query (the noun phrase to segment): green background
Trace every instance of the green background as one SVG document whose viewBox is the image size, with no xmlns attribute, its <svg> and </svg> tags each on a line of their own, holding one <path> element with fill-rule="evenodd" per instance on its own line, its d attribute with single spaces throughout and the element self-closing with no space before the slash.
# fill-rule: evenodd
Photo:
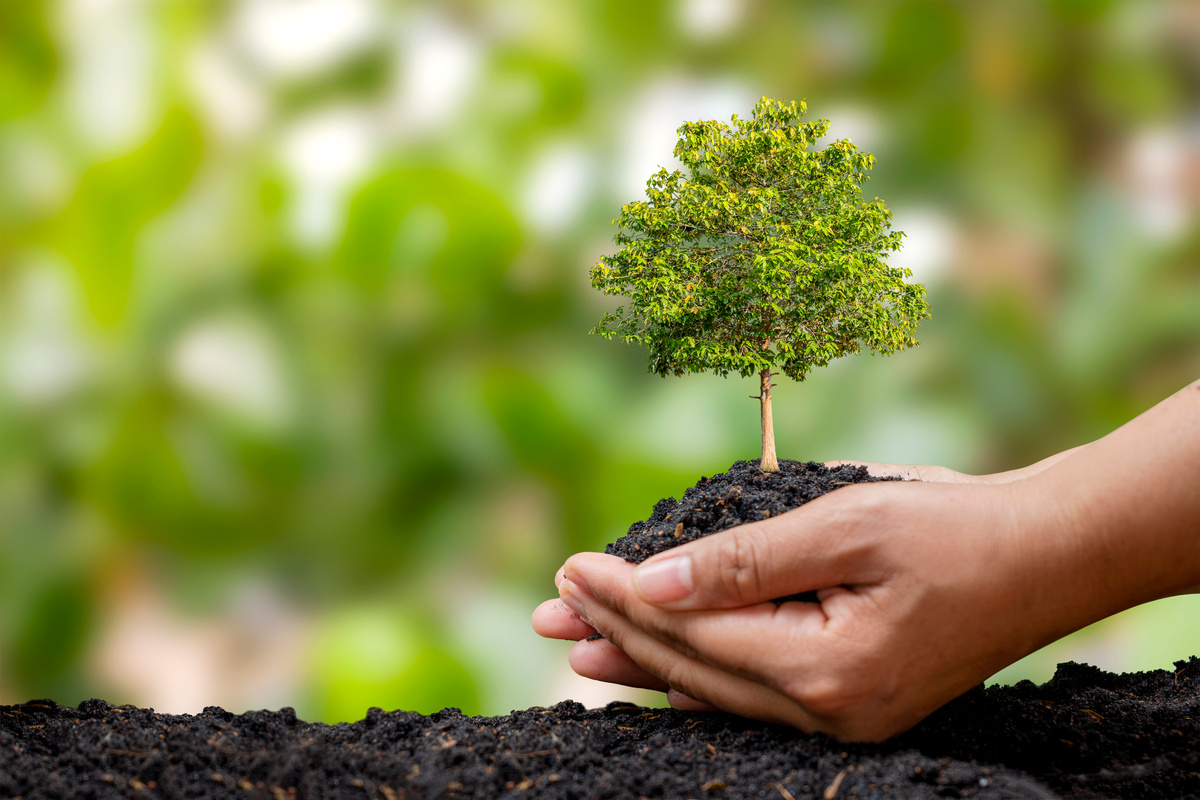
<svg viewBox="0 0 1200 800">
<path fill-rule="evenodd" d="M 885 199 L 908 238 L 897 259 L 928 286 L 933 316 L 918 332 L 922 347 L 887 359 L 858 355 L 774 392 L 779 457 L 935 463 L 974 472 L 1010 469 L 1102 435 L 1196 377 L 1200 361 L 1200 6 L 1194 2 L 1060 3 L 510 2 L 388 3 L 369 0 L 300 0 L 294 3 L 132 2 L 48 4 L 0 0 L 0 703 L 47 696 L 71 705 L 93 695 L 178 712 L 292 705 L 305 719 L 359 719 L 369 707 L 497 713 L 574 696 L 589 703 L 644 694 L 571 683 L 563 645 L 534 637 L 527 617 L 570 552 L 603 547 L 658 500 L 758 452 L 758 410 L 751 381 L 698 376 L 664 380 L 645 373 L 644 352 L 586 335 L 610 303 L 587 286 L 587 268 L 611 248 L 612 218 L 669 156 L 680 121 L 747 113 L 761 95 L 797 101 L 879 159 L 867 191 Z M 1080 658 L 1110 669 L 1151 669 L 1200 651 L 1200 605 L 1190 596 L 1148 605 L 1093 626 L 1003 672 L 997 679 L 1048 678 L 1056 658 Z"/>
</svg>

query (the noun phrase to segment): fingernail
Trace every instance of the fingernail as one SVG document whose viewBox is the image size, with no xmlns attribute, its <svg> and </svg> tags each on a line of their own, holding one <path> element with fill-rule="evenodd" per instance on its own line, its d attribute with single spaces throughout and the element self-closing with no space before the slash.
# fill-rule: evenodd
<svg viewBox="0 0 1200 800">
<path fill-rule="evenodd" d="M 590 587 L 585 577 L 577 564 L 573 563 L 569 560 L 563 567 L 563 581 L 569 584 L 573 583 L 580 589 L 586 592 L 590 592 Z"/>
<path fill-rule="evenodd" d="M 572 591 L 577 590 L 575 585 L 569 580 L 564 580 L 559 584 L 560 599 L 565 605 L 575 613 L 586 620 L 586 614 L 582 605 Z"/>
<path fill-rule="evenodd" d="M 693 590 L 691 557 L 684 555 L 640 565 L 634 572 L 634 582 L 638 591 L 650 601 L 656 603 L 668 603 L 686 598 Z"/>
</svg>

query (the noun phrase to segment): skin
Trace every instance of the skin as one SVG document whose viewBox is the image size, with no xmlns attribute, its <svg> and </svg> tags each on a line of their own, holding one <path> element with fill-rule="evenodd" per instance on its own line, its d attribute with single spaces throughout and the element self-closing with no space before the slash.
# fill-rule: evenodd
<svg viewBox="0 0 1200 800">
<path fill-rule="evenodd" d="M 1026 654 L 1111 614 L 1157 598 L 1200 591 L 1200 380 L 1096 442 L 1061 453 L 1022 470 L 974 477 L 940 467 L 866 464 L 873 474 L 898 474 L 921 481 L 851 485 L 775 518 L 730 529 L 657 555 L 636 567 L 616 557 L 587 552 L 570 557 L 555 579 L 561 597 L 542 604 L 533 614 L 533 627 L 542 636 L 576 641 L 568 660 L 575 671 L 588 678 L 667 692 L 672 706 L 695 710 L 719 710 L 829 734 L 843 741 L 879 741 L 905 731 L 940 706 Z M 819 604 L 790 602 L 777 607 L 769 599 L 816 589 Z M 606 638 L 586 642 L 597 631 Z"/>
</svg>

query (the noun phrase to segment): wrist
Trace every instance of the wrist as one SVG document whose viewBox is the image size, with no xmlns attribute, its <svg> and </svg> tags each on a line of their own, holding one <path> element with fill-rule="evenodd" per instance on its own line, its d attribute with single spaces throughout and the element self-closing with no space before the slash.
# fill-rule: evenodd
<svg viewBox="0 0 1200 800">
<path fill-rule="evenodd" d="M 1093 465 L 1081 460 L 1071 468 L 1067 464 L 1009 485 L 1013 507 L 1023 509 L 1018 525 L 1017 547 L 1021 548 L 1026 590 L 1051 612 L 1055 638 L 1142 603 L 1193 590 L 1200 577 L 1200 540 L 1177 525 L 1165 524 L 1149 510 L 1156 500 L 1148 495 L 1141 503 L 1116 481 L 1097 480 Z"/>
<path fill-rule="evenodd" d="M 1106 615 L 1100 608 L 1104 595 L 1101 581 L 1094 571 L 1084 568 L 1081 554 L 1087 552 L 1072 505 L 1060 501 L 1041 478 L 1031 478 L 982 487 L 979 499 L 990 506 L 992 534 L 999 538 L 995 551 L 996 571 L 991 584 L 998 601 L 993 619 L 1000 626 L 996 630 L 996 644 L 1002 651 L 1002 666 L 1012 662 Z"/>
</svg>

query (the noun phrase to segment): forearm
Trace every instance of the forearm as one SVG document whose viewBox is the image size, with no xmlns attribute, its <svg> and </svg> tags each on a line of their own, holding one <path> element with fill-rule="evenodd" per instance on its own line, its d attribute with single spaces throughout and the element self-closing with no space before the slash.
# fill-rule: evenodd
<svg viewBox="0 0 1200 800">
<path fill-rule="evenodd" d="M 926 482 L 999 485 L 1012 483 L 1040 474 L 1055 464 L 1089 446 L 1085 444 L 1052 455 L 1026 467 L 995 473 L 977 475 L 960 472 L 946 467 L 935 465 L 903 465 L 864 461 L 836 461 L 826 462 L 827 467 L 849 464 L 864 466 L 871 475 L 898 477 L 907 480 L 917 480 Z"/>
<path fill-rule="evenodd" d="M 980 476 L 972 476 L 974 480 L 985 483 L 1010 483 L 1037 475 L 1044 472 L 1051 467 L 1069 457 L 1081 451 L 1089 445 L 1083 444 L 1052 455 L 1026 467 Z"/>
<path fill-rule="evenodd" d="M 1042 566 L 1030 568 L 1046 584 L 1028 590 L 1043 597 L 1063 627 L 1071 630 L 1144 602 L 1200 588 L 1200 382 L 1195 382 L 1102 439 L 1070 452 L 1041 472 L 1013 484 L 1013 489 L 1029 497 L 1032 516 L 1025 528 L 1034 539 L 1026 543 L 1031 553 L 1037 553 Z"/>
</svg>

